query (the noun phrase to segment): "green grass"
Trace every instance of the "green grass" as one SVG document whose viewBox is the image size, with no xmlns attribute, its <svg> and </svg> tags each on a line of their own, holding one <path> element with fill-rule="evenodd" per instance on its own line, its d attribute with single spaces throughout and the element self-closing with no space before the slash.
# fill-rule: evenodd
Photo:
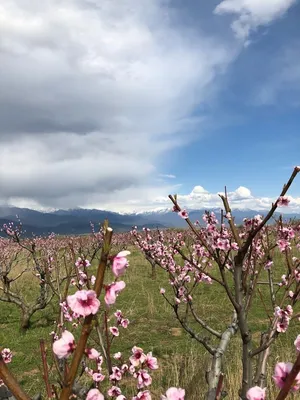
<svg viewBox="0 0 300 400">
<path fill-rule="evenodd" d="M 152 351 L 157 358 L 161 369 L 153 373 L 153 387 L 154 399 L 158 398 L 169 386 L 180 386 L 185 388 L 187 392 L 187 400 L 196 400 L 203 399 L 206 388 L 204 376 L 208 360 L 208 355 L 201 345 L 193 340 L 184 332 L 179 323 L 174 317 L 172 310 L 159 293 L 160 288 L 164 286 L 169 294 L 167 275 L 158 268 L 156 280 L 151 279 L 151 267 L 139 251 L 133 249 L 130 258 L 130 266 L 124 278 L 127 286 L 119 296 L 115 307 L 111 307 L 110 314 L 111 318 L 115 309 L 121 309 L 123 313 L 131 322 L 127 330 L 120 328 L 120 336 L 113 341 L 112 352 L 120 351 L 129 357 L 133 344 L 142 347 L 145 352 Z M 0 345 L 11 349 L 14 355 L 13 361 L 9 366 L 29 395 L 31 396 L 44 389 L 44 385 L 41 376 L 41 359 L 39 349 L 39 339 L 44 339 L 50 343 L 49 333 L 54 329 L 55 311 L 55 303 L 49 305 L 46 309 L 35 314 L 30 329 L 22 334 L 19 329 L 20 311 L 13 305 L 6 303 L 0 303 Z M 204 285 L 200 285 L 194 295 L 196 310 L 207 322 L 220 329 L 229 323 L 231 314 L 228 310 L 228 301 L 222 288 L 215 285 Z M 237 391 L 241 377 L 241 362 L 239 346 L 240 340 L 238 333 L 231 343 L 226 358 L 228 362 L 226 372 L 225 387 L 229 394 L 228 399 L 237 399 Z M 271 354 L 269 371 L 271 376 L 275 361 L 293 361 L 295 358 L 293 342 L 299 331 L 299 322 L 292 327 L 287 335 L 280 336 Z M 267 321 L 261 300 L 258 295 L 253 301 L 253 310 L 250 316 L 252 331 L 258 343 L 260 338 L 257 332 L 267 327 Z M 24 276 L 22 289 L 32 297 L 34 283 Z M 108 272 L 105 279 L 105 283 L 111 283 L 112 275 Z M 268 291 L 267 287 L 262 287 L 262 293 Z M 279 257 L 276 262 L 280 266 L 281 262 Z M 273 311 L 268 303 L 269 313 Z M 268 384 L 273 387 L 270 378 Z"/>
</svg>

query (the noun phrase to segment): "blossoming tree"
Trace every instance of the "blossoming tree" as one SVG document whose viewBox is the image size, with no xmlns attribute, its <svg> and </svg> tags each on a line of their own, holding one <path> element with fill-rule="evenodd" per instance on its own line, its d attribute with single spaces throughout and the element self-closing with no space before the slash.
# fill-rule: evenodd
<svg viewBox="0 0 300 400">
<path fill-rule="evenodd" d="M 238 332 L 241 338 L 242 369 L 240 398 L 263 399 L 265 394 L 266 370 L 270 347 L 280 335 L 286 332 L 290 323 L 296 316 L 294 311 L 300 296 L 300 259 L 297 257 L 300 239 L 300 224 L 284 223 L 281 218 L 272 225 L 268 224 L 277 208 L 286 206 L 290 203 L 286 194 L 300 169 L 296 166 L 289 180 L 282 190 L 280 195 L 265 217 L 259 215 L 251 219 L 246 219 L 240 228 L 235 224 L 226 192 L 220 196 L 224 207 L 220 223 L 214 213 L 206 212 L 203 217 L 205 228 L 198 221 L 194 224 L 189 220 L 188 212 L 180 207 L 176 196 L 169 196 L 173 204 L 173 211 L 186 220 L 193 240 L 191 244 L 179 233 L 174 233 L 173 238 L 166 241 L 163 230 L 153 235 L 149 229 L 144 229 L 144 236 L 135 229 L 131 232 L 139 248 L 167 273 L 172 290 L 172 297 L 166 293 L 165 289 L 161 289 L 161 293 L 172 309 L 181 326 L 211 354 L 211 362 L 206 374 L 208 385 L 207 400 L 214 400 L 222 395 L 221 391 L 224 369 L 224 355 L 228 349 L 229 341 Z M 202 285 L 209 285 L 214 292 L 217 285 L 226 294 L 227 302 L 221 296 L 219 304 L 217 294 L 214 300 L 223 312 L 224 321 L 216 321 L 216 327 L 207 322 L 207 316 L 198 314 L 199 303 L 196 298 L 201 290 Z M 254 298 L 262 295 L 261 303 L 265 310 L 265 321 L 261 334 L 260 343 L 256 343 L 252 333 L 250 316 L 253 308 Z M 275 382 L 280 388 L 283 374 L 291 370 L 291 364 L 277 366 L 275 373 Z M 279 269 L 285 272 L 280 281 L 276 282 L 273 273 Z M 273 264 L 278 251 L 281 265 Z M 269 290 L 262 293 L 261 286 L 266 284 Z M 254 398 L 251 393 L 261 393 Z M 227 319 L 231 312 L 231 322 Z M 297 383 L 294 388 L 300 389 Z"/>
</svg>

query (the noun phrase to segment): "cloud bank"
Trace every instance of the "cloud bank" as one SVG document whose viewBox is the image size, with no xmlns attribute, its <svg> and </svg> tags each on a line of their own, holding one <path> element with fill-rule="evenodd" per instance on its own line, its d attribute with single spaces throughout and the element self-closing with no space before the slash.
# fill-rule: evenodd
<svg viewBox="0 0 300 400">
<path fill-rule="evenodd" d="M 136 197 L 131 203 L 124 204 L 112 199 L 109 205 L 111 210 L 130 213 L 131 212 L 157 211 L 171 209 L 172 207 L 171 201 L 168 198 L 168 194 L 173 194 L 178 193 L 177 198 L 181 207 L 189 210 L 223 208 L 222 202 L 219 196 L 221 192 L 215 193 L 211 193 L 201 186 L 195 186 L 190 193 L 185 194 L 181 192 L 180 185 L 168 187 L 168 191 L 158 193 L 155 197 L 155 187 L 149 192 L 136 193 Z M 230 205 L 233 210 L 237 209 L 244 210 L 248 209 L 265 211 L 269 209 L 276 198 L 255 196 L 250 189 L 243 186 L 241 186 L 233 191 L 228 191 L 227 194 Z M 291 196 L 287 196 L 290 200 L 289 206 L 277 209 L 283 213 L 289 213 L 291 212 L 300 213 L 300 197 L 296 198 Z M 97 208 L 97 204 L 92 205 Z"/>
<path fill-rule="evenodd" d="M 0 190 L 2 202 L 21 202 L 25 204 L 37 204 L 43 207 L 73 207 L 90 203 L 95 198 L 107 200 L 117 193 L 125 198 L 128 190 L 143 190 L 146 181 L 151 186 L 153 178 L 159 174 L 160 158 L 176 146 L 189 142 L 189 135 L 199 124 L 199 117 L 191 117 L 193 110 L 207 99 L 212 84 L 219 70 L 230 62 L 232 53 L 220 39 L 198 34 L 189 27 L 178 26 L 174 23 L 176 12 L 164 0 L 125 0 L 121 2 L 84 0 L 49 0 L 42 3 L 38 0 L 3 0 L 0 6 L 0 61 L 1 65 L 0 86 Z"/>
</svg>

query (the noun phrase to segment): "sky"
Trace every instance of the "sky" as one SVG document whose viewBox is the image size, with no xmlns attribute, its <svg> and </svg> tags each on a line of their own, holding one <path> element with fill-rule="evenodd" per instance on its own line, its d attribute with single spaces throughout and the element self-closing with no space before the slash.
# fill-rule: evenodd
<svg viewBox="0 0 300 400">
<path fill-rule="evenodd" d="M 1 0 L 0 8 L 0 204 L 46 210 L 82 207 L 127 212 L 156 210 L 170 207 L 168 194 L 178 193 L 180 202 L 187 209 L 220 206 L 219 194 L 226 186 L 233 208 L 267 209 L 276 198 L 296 165 L 300 165 L 300 0 L 43 0 Z M 300 175 L 289 192 L 291 200 L 289 210 L 300 211 Z"/>
</svg>

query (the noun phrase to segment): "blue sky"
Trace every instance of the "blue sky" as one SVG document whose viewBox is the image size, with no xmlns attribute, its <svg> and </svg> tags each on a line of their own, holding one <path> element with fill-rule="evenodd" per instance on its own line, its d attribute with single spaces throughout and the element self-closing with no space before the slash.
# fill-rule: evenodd
<svg viewBox="0 0 300 400">
<path fill-rule="evenodd" d="M 124 212 L 149 210 L 169 207 L 168 194 L 178 192 L 182 203 L 188 208 L 213 207 L 220 205 L 217 193 L 226 185 L 234 208 L 266 209 L 276 197 L 295 165 L 300 165 L 299 109 L 300 105 L 300 3 L 296 0 L 122 0 L 115 2 L 108 0 L 49 0 L 41 6 L 40 0 L 2 0 L 0 7 L 0 60 L 2 68 L 0 79 L 0 159 L 1 203 L 46 210 L 58 208 L 91 207 Z M 298 178 L 291 191 L 291 209 L 300 211 L 300 183 Z"/>
<path fill-rule="evenodd" d="M 202 105 L 198 115 L 205 116 L 208 121 L 202 132 L 201 128 L 195 130 L 196 139 L 183 149 L 177 149 L 172 155 L 171 165 L 166 166 L 177 178 L 178 182 L 184 182 L 180 190 L 184 193 L 191 191 L 196 180 L 210 192 L 222 191 L 224 185 L 233 190 L 241 185 L 248 187 L 257 196 L 277 196 L 283 183 L 287 180 L 294 166 L 299 164 L 300 136 L 300 115 L 299 111 L 300 101 L 300 31 L 298 23 L 300 15 L 300 4 L 296 4 L 280 18 L 269 25 L 261 27 L 250 35 L 250 44 L 242 49 L 216 85 L 220 85 L 217 93 L 204 114 Z M 300 183 L 296 181 L 290 192 L 295 198 L 300 196 Z M 297 72 L 296 76 L 288 75 L 285 81 L 282 76 L 283 72 L 289 74 L 289 70 Z"/>
</svg>

